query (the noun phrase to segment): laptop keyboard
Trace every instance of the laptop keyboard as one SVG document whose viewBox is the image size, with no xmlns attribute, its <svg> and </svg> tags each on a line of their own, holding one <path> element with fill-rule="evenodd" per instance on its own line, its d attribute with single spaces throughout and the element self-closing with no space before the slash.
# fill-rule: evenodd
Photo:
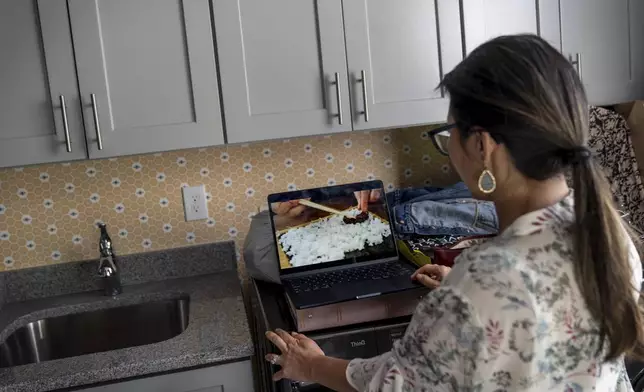
<svg viewBox="0 0 644 392">
<path fill-rule="evenodd" d="M 299 293 L 327 289 L 335 285 L 349 283 L 364 281 L 386 279 L 401 276 L 411 276 L 415 270 L 414 268 L 405 264 L 398 262 L 388 262 L 330 272 L 320 273 L 300 278 L 290 279 L 289 282 L 294 292 Z"/>
</svg>

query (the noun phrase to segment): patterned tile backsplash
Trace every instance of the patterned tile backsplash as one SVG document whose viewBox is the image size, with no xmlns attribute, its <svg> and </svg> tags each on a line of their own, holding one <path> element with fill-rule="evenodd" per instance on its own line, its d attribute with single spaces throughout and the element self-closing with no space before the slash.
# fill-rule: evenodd
<svg viewBox="0 0 644 392">
<path fill-rule="evenodd" d="M 381 178 L 387 188 L 428 184 L 446 185 L 456 181 L 447 160 L 436 151 L 427 135 L 428 126 L 395 130 L 359 132 L 230 146 L 178 151 L 108 159 L 4 169 L 0 169 L 0 270 L 25 268 L 98 257 L 98 221 L 106 223 L 118 255 L 233 239 L 241 247 L 253 213 L 265 204 L 265 196 L 274 192 Z M 181 186 L 205 184 L 210 219 L 185 223 L 182 203 Z"/>
</svg>

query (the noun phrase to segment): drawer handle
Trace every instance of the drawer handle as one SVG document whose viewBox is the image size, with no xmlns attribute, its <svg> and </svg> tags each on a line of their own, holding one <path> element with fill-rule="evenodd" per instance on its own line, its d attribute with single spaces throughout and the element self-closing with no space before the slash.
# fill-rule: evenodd
<svg viewBox="0 0 644 392">
<path fill-rule="evenodd" d="M 337 71 L 335 74 L 334 81 L 330 84 L 335 85 L 336 89 L 337 107 L 338 114 L 333 116 L 338 118 L 339 125 L 343 124 L 342 104 L 341 100 L 340 81 L 340 75 Z"/>
<path fill-rule="evenodd" d="M 67 116 L 66 105 L 65 99 L 63 95 L 60 95 L 59 98 L 62 114 L 63 126 L 65 139 L 66 149 L 67 152 L 70 153 L 72 152 L 71 140 L 70 140 L 68 120 Z"/>
<path fill-rule="evenodd" d="M 581 80 L 583 81 L 582 66 L 582 58 L 580 53 L 576 53 L 575 56 L 574 61 L 572 55 L 569 56 L 569 61 L 570 61 L 572 65 L 574 65 Z"/>
<path fill-rule="evenodd" d="M 361 78 L 357 81 L 362 84 L 362 88 L 363 102 L 364 111 L 363 111 L 358 114 L 363 114 L 365 122 L 369 122 L 369 115 L 367 101 L 367 87 L 366 72 L 365 70 L 361 70 Z"/>
<path fill-rule="evenodd" d="M 95 94 L 91 94 L 91 99 L 93 114 L 95 128 L 97 140 L 98 150 L 102 150 L 103 149 L 101 133 L 100 128 L 99 117 L 98 113 L 97 102 Z"/>
</svg>

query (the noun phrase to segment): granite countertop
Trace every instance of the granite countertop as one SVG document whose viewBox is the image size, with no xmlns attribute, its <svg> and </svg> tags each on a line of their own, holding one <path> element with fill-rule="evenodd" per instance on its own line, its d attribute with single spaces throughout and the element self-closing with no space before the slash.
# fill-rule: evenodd
<svg viewBox="0 0 644 392">
<path fill-rule="evenodd" d="M 111 381 L 194 367 L 247 359 L 253 355 L 253 348 L 237 270 L 223 270 L 214 273 L 156 281 L 125 286 L 122 294 L 116 297 L 107 297 L 96 291 L 76 293 L 28 300 L 6 304 L 0 311 L 0 342 L 5 340 L 12 332 L 29 322 L 44 318 L 108 308 L 171 299 L 189 297 L 189 322 L 186 330 L 173 338 L 154 344 L 49 361 L 40 363 L 0 369 L 0 391 L 46 391 Z"/>
</svg>

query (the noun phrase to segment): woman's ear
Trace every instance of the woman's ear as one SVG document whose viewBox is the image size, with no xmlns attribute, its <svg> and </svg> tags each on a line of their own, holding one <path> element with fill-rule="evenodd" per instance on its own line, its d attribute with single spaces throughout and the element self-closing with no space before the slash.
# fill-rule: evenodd
<svg viewBox="0 0 644 392">
<path fill-rule="evenodd" d="M 484 163 L 486 162 L 486 152 L 484 139 L 483 134 L 483 132 L 477 132 L 476 134 L 477 150 L 478 155 L 481 162 Z"/>
<path fill-rule="evenodd" d="M 475 133 L 475 139 L 476 143 L 477 155 L 484 166 L 489 166 L 491 159 L 491 155 L 498 145 L 494 139 L 491 136 L 488 131 L 481 127 L 473 127 L 472 129 Z"/>
</svg>

